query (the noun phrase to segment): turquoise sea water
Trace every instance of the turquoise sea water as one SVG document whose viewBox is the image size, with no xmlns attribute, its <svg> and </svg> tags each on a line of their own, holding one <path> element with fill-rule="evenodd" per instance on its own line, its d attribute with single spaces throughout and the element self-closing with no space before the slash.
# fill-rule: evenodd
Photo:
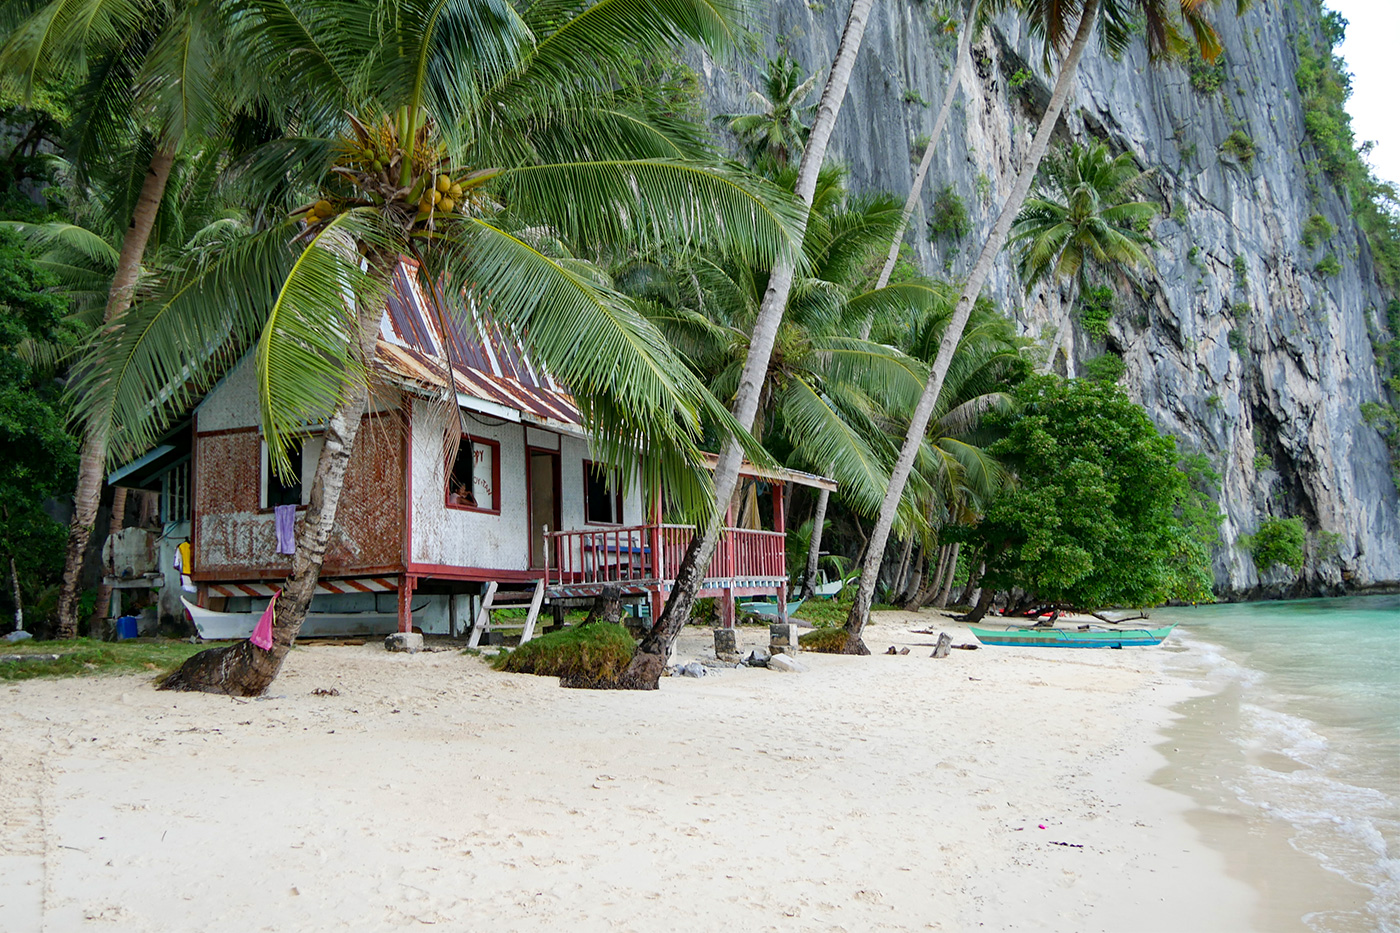
<svg viewBox="0 0 1400 933">
<path fill-rule="evenodd" d="M 1178 711 L 1199 721 L 1182 725 L 1185 733 L 1192 728 L 1205 756 L 1180 779 L 1204 807 L 1234 820 L 1259 836 L 1271 834 L 1326 873 L 1312 903 L 1305 881 L 1277 894 L 1275 908 L 1298 913 L 1301 927 L 1322 933 L 1357 930 L 1400 932 L 1400 595 L 1319 600 L 1233 604 L 1156 610 L 1151 620 L 1179 622 L 1177 646 L 1168 663 L 1173 672 L 1194 679 L 1211 692 L 1207 699 L 1185 703 Z"/>
</svg>

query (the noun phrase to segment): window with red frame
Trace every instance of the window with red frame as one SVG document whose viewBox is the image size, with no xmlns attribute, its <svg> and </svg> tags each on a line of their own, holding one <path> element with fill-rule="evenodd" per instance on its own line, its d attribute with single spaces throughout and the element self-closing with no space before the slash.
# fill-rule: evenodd
<svg viewBox="0 0 1400 933">
<path fill-rule="evenodd" d="M 494 512 L 499 511 L 499 443 L 465 434 L 459 442 L 456 454 L 447 473 L 446 503 L 449 507 Z"/>
</svg>

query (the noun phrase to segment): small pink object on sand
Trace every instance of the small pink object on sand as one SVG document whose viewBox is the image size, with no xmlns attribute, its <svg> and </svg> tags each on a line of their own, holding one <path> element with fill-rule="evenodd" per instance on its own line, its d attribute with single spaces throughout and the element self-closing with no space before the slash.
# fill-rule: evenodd
<svg viewBox="0 0 1400 933">
<path fill-rule="evenodd" d="M 275 615 L 274 610 L 277 599 L 280 595 L 279 589 L 271 599 L 249 639 L 254 645 L 264 650 L 270 650 L 273 643 L 273 623 Z"/>
</svg>

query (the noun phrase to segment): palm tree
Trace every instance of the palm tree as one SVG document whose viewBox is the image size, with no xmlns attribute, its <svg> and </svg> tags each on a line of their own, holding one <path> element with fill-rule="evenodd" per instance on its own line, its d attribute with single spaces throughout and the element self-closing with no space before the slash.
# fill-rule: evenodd
<svg viewBox="0 0 1400 933">
<path fill-rule="evenodd" d="M 89 168 L 85 185 L 72 165 L 59 159 L 59 175 L 67 194 L 64 212 L 70 219 L 40 223 L 4 222 L 0 225 L 23 236 L 35 252 L 35 265 L 51 273 L 74 308 L 67 321 L 69 333 L 89 333 L 103 323 L 107 292 L 119 259 L 125 219 L 130 213 L 130 184 L 122 170 L 142 160 L 120 152 L 110 162 Z M 143 252 L 142 268 L 133 296 L 160 279 L 172 262 L 248 229 L 248 218 L 217 190 L 220 170 L 227 157 L 221 147 L 212 147 L 190 155 L 176 155 Z M 25 342 L 19 349 L 32 367 L 55 378 L 66 370 L 81 348 L 73 339 Z M 127 487 L 114 487 L 110 512 L 112 532 L 120 531 L 126 507 Z M 112 588 L 105 582 L 99 585 L 92 622 L 105 617 Z"/>
<path fill-rule="evenodd" d="M 663 614 L 640 644 L 624 677 L 635 686 L 654 689 L 658 684 L 670 646 L 691 615 L 692 608 L 720 535 L 719 519 L 737 486 L 743 453 L 738 436 L 733 436 L 724 445 L 713 473 L 714 503 L 710 518 L 694 536 L 677 571 L 675 583 Z M 854 0 L 818 106 L 817 115 L 800 163 L 795 188 L 798 201 L 810 208 L 817 183 L 817 178 L 853 70 L 874 0 Z M 796 256 L 790 256 L 774 265 L 754 325 L 753 334 L 734 398 L 733 417 L 747 431 L 753 424 L 760 403 L 763 383 L 796 271 Z"/>
<path fill-rule="evenodd" d="M 928 426 L 925 445 L 915 463 L 915 477 L 923 476 L 921 488 L 911 489 L 918 511 L 937 518 L 938 527 L 975 521 L 983 506 L 1003 485 L 1007 476 L 999 463 L 986 452 L 981 422 L 985 413 L 1006 410 L 1012 403 L 1006 390 L 1024 376 L 1027 366 L 1020 352 L 1021 340 L 1015 337 L 1010 321 L 986 301 L 979 302 L 961 340 L 938 404 Z M 907 344 L 910 354 L 925 361 L 935 356 L 951 315 L 954 296 L 949 294 L 947 303 L 920 321 Z M 905 608 L 917 609 L 930 598 L 948 591 L 956 565 L 957 545 L 942 542 L 937 571 L 928 585 L 911 596 Z"/>
<path fill-rule="evenodd" d="M 146 249 L 176 156 L 182 146 L 197 145 L 232 113 L 254 98 L 258 84 L 237 69 L 235 29 L 220 4 L 195 2 L 135 3 L 125 0 L 53 0 L 37 6 L 14 30 L 0 52 L 0 72 L 18 82 L 28 98 L 46 81 L 63 78 L 79 81 L 79 103 L 67 148 L 82 180 L 114 150 L 129 151 L 130 191 L 135 193 L 118 222 L 124 230 L 106 292 L 103 321 L 116 322 L 132 303 Z M 79 574 L 97 512 L 107 453 L 107 437 L 88 428 L 84 435 L 57 614 L 59 638 L 76 636 Z"/>
<path fill-rule="evenodd" d="M 1145 32 L 1150 54 L 1155 58 L 1178 53 L 1193 45 L 1206 58 L 1213 61 L 1221 52 L 1218 38 L 1205 13 L 1220 0 L 1025 0 L 1024 10 L 1033 32 L 1042 40 L 1047 60 L 1052 53 L 1063 50 L 1058 77 L 1046 110 L 1008 198 L 966 281 L 919 403 L 914 412 L 862 565 L 860 584 L 846 623 L 848 653 L 868 653 L 860 637 L 868 616 L 884 548 L 927 425 L 939 397 L 949 367 L 974 304 L 1008 238 L 1012 224 L 1026 198 L 1069 95 L 1079 64 L 1097 25 L 1107 49 L 1115 53 L 1123 50 L 1139 30 Z M 1237 14 L 1246 10 L 1250 0 L 1236 0 Z"/>
<path fill-rule="evenodd" d="M 327 427 L 290 575 L 275 602 L 274 645 L 267 653 L 246 642 L 194 656 L 164 686 L 248 695 L 261 692 L 276 676 L 310 605 L 371 384 L 370 367 L 390 276 L 402 253 L 416 257 L 430 280 L 467 283 L 467 305 L 519 340 L 539 362 L 571 387 L 583 410 L 601 458 L 612 464 L 632 463 L 645 451 L 643 481 L 691 506 L 712 501 L 696 470 L 700 424 L 713 422 L 743 441 L 745 432 L 673 355 L 661 336 L 594 268 L 535 246 L 543 237 L 594 251 L 632 242 L 725 247 L 747 260 L 773 263 L 795 251 L 800 215 L 781 191 L 761 181 L 690 159 L 693 134 L 669 132 L 665 121 L 652 119 L 648 88 L 627 80 L 630 60 L 660 55 L 685 38 L 722 46 L 734 27 L 714 2 L 604 0 L 581 7 L 417 0 L 322 4 L 263 0 L 247 51 L 260 67 L 290 69 L 324 97 L 307 111 L 348 111 L 336 136 L 289 137 L 265 148 L 248 171 L 292 182 L 288 195 L 309 191 L 279 225 L 192 261 L 157 298 L 134 309 L 128 327 L 97 345 L 79 387 L 80 412 L 104 422 L 122 452 L 140 451 L 248 345 L 255 344 L 262 426 L 274 468 L 285 473 L 299 426 L 324 419 Z"/>
<path fill-rule="evenodd" d="M 794 284 L 770 360 L 753 433 L 770 450 L 783 449 L 790 466 L 829 473 L 839 482 L 845 501 L 862 514 L 873 515 L 881 499 L 894 450 L 883 429 L 892 412 L 906 410 L 916 398 L 926 374 L 923 365 L 891 346 L 849 336 L 857 323 L 870 314 L 910 313 L 937 303 L 941 292 L 924 282 L 903 282 L 881 289 L 864 289 L 867 271 L 899 215 L 890 197 L 848 198 L 844 185 L 845 171 L 829 168 L 820 172 L 804 241 L 804 270 Z M 734 261 L 682 257 L 673 269 L 635 263 L 625 276 L 639 293 L 655 296 L 648 314 L 720 398 L 729 398 L 737 385 L 770 269 Z M 825 489 L 818 497 L 801 588 L 811 590 L 827 498 Z M 795 182 L 795 172 L 780 173 L 777 183 L 786 188 Z"/>
<path fill-rule="evenodd" d="M 802 150 L 810 131 L 803 118 L 815 108 L 802 105 L 815 85 L 817 74 L 812 74 L 803 80 L 800 65 L 787 55 L 781 55 L 778 59 L 769 61 L 760 76 L 764 91 L 751 90 L 747 99 L 757 112 L 742 114 L 729 114 L 719 117 L 748 149 L 751 162 L 766 158 L 779 168 L 786 168 L 793 153 Z"/>
<path fill-rule="evenodd" d="M 1155 241 L 1146 228 L 1159 211 L 1154 203 L 1134 199 L 1144 176 L 1128 152 L 1113 157 L 1104 143 L 1085 146 L 1074 143 L 1066 153 L 1048 158 L 1039 195 L 1028 199 L 1012 226 L 1010 243 L 1017 248 L 1019 273 L 1027 292 L 1044 280 L 1073 279 L 1081 293 L 1088 284 L 1091 270 L 1126 269 L 1152 265 L 1146 251 Z M 1065 332 L 1070 301 L 1056 324 L 1046 366 L 1050 365 Z"/>
</svg>

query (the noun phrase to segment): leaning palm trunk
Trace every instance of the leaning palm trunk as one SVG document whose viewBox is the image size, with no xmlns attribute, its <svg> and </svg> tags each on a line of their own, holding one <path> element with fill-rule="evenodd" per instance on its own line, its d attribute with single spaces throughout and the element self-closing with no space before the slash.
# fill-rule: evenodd
<svg viewBox="0 0 1400 933">
<path fill-rule="evenodd" d="M 692 539 L 678 572 L 672 593 L 661 616 L 639 647 L 622 681 L 635 689 L 656 689 L 673 641 L 688 620 L 719 538 L 725 509 L 737 485 L 743 454 L 737 439 L 731 438 L 725 444 L 714 471 L 714 513 Z M 809 209 L 814 196 L 818 175 L 853 69 L 874 0 L 854 0 L 798 171 L 795 196 Z M 792 286 L 797 257 L 781 259 L 774 267 L 755 324 L 733 407 L 735 418 L 746 431 L 753 426 L 774 344 Z"/>
<path fill-rule="evenodd" d="M 82 567 L 96 518 L 105 470 L 107 439 L 106 430 L 88 426 L 81 450 L 73 512 L 65 554 L 65 566 L 56 609 L 58 639 L 76 638 L 78 601 Z M 104 312 L 104 323 L 110 325 L 130 307 L 140 273 L 142 258 L 158 213 L 175 155 L 173 146 L 167 144 L 156 151 L 147 170 L 130 223 L 123 236 L 122 244 Z"/>
<path fill-rule="evenodd" d="M 975 567 L 969 563 L 969 574 L 967 582 L 957 600 L 957 605 L 970 605 L 971 601 L 976 593 L 981 576 L 985 569 L 985 563 L 979 562 Z"/>
<path fill-rule="evenodd" d="M 1080 61 L 1091 36 L 1100 0 L 1086 0 L 1074 38 L 1062 64 L 1051 99 L 1013 188 L 975 264 L 943 337 L 925 388 L 913 414 L 865 555 L 858 589 L 845 625 L 847 636 L 845 653 L 869 654 L 860 636 L 868 619 L 879 567 L 894 517 L 951 362 L 975 302 L 1009 236 L 1010 229 L 1025 200 L 1065 104 Z"/>
<path fill-rule="evenodd" d="M 953 585 L 956 572 L 960 546 L 960 542 L 953 542 L 950 558 L 941 589 L 935 603 L 936 608 L 945 608 Z"/>
<path fill-rule="evenodd" d="M 969 63 L 971 38 L 976 18 L 978 3 L 974 2 L 969 4 L 959 36 L 956 61 L 945 90 L 945 94 L 928 143 L 925 148 L 911 185 L 910 191 L 902 211 L 900 222 L 892 237 L 890 247 L 875 288 L 884 289 L 889 283 L 909 221 L 919 203 L 932 159 L 948 120 L 957 91 L 961 84 L 961 77 Z M 868 318 L 862 324 L 860 337 L 867 340 L 873 325 L 873 318 Z"/>
<path fill-rule="evenodd" d="M 292 571 L 283 584 L 274 607 L 273 646 L 265 651 L 247 640 L 195 654 L 160 684 L 160 689 L 198 691 L 239 696 L 260 696 L 276 677 L 301 628 L 314 595 L 335 520 L 347 470 L 369 397 L 368 380 L 353 382 L 328 419 L 307 510 L 297 537 Z M 357 312 L 358 350 L 364 361 L 372 360 L 383 308 L 363 304 Z"/>
<path fill-rule="evenodd" d="M 802 599 L 812 598 L 815 591 L 823 529 L 830 494 L 828 489 L 822 488 L 819 492 L 813 522 L 805 568 L 799 593 Z"/>
</svg>

